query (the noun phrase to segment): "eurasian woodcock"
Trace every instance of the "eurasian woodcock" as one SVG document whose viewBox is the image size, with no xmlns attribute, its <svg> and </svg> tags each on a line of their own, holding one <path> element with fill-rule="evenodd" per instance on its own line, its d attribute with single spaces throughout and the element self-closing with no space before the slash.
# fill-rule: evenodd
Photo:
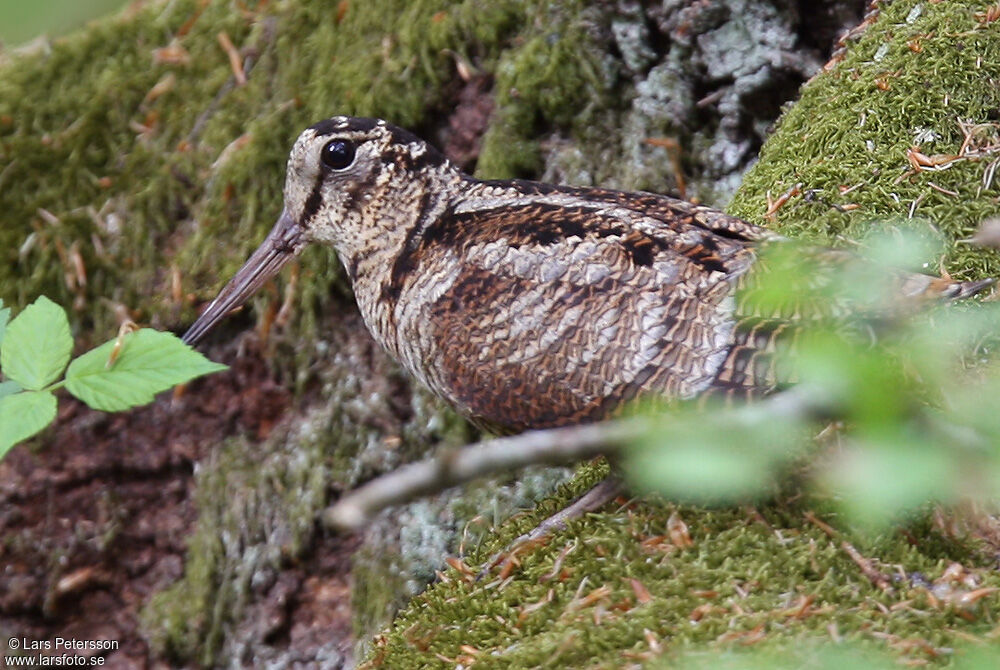
<svg viewBox="0 0 1000 670">
<path fill-rule="evenodd" d="M 780 340 L 795 328 L 796 313 L 755 314 L 737 295 L 755 274 L 761 247 L 781 241 L 774 233 L 721 212 L 665 196 L 513 180 L 482 181 L 466 175 L 420 138 L 383 120 L 337 116 L 306 129 L 296 141 L 288 161 L 283 213 L 267 238 L 183 337 L 193 344 L 312 241 L 335 248 L 351 280 L 361 314 L 371 334 L 409 373 L 474 421 L 495 430 L 516 431 L 598 420 L 636 396 L 654 394 L 683 398 L 715 393 L 749 397 L 771 391 L 779 381 L 773 355 Z M 886 279 L 902 299 L 965 297 L 989 282 L 963 282 L 887 269 Z M 819 268 L 844 262 L 845 252 L 814 250 L 807 261 Z"/>
</svg>

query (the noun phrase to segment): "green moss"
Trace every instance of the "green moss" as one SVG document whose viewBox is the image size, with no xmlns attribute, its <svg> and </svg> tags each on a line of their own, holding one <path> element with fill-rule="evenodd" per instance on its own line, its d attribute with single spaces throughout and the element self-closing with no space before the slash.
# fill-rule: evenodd
<svg viewBox="0 0 1000 670">
<path fill-rule="evenodd" d="M 998 624 L 993 606 L 987 602 L 969 611 L 940 602 L 906 576 L 891 594 L 874 587 L 840 547 L 840 538 L 831 539 L 819 527 L 802 523 L 802 510 L 793 506 L 763 508 L 758 521 L 746 509 L 713 510 L 639 503 L 622 512 L 596 515 L 573 523 L 543 550 L 522 552 L 509 580 L 496 576 L 472 583 L 453 570 L 416 599 L 398 619 L 371 658 L 391 659 L 391 668 L 451 667 L 439 658 L 463 655 L 461 645 L 475 649 L 476 667 L 621 667 L 648 654 L 650 635 L 671 656 L 685 649 L 737 649 L 750 642 L 778 642 L 829 639 L 831 626 L 845 639 L 884 649 L 896 637 L 919 637 L 934 647 L 951 647 L 966 634 L 982 636 Z M 932 580 L 940 578 L 948 564 L 912 547 L 876 565 L 888 566 L 898 559 L 908 576 L 917 572 Z M 673 514 L 687 522 L 692 543 L 688 548 L 672 543 L 667 519 Z M 975 571 L 983 586 L 1000 586 L 1000 579 L 989 569 Z M 927 648 L 900 648 L 904 658 L 922 659 Z M 895 547 L 906 546 L 896 534 L 890 541 Z M 873 549 L 855 540 L 862 552 Z"/>
<path fill-rule="evenodd" d="M 504 53 L 496 67 L 496 111 L 485 137 L 477 166 L 477 175 L 488 178 L 536 177 L 542 169 L 542 154 L 538 142 L 542 127 L 584 128 L 592 118 L 596 107 L 608 93 L 609 85 L 594 54 L 599 53 L 578 17 L 583 8 L 580 2 L 541 3 L 534 16 L 529 18 L 531 26 L 522 37 L 523 44 Z"/>
<path fill-rule="evenodd" d="M 119 302 L 135 308 L 137 295 L 157 295 L 156 284 L 167 275 L 163 255 L 175 214 L 193 206 L 193 189 L 184 185 L 186 175 L 199 182 L 189 165 L 200 157 L 175 154 L 176 135 L 186 133 L 200 110 L 196 105 L 167 104 L 174 95 L 193 101 L 207 97 L 208 90 L 219 88 L 220 57 L 196 49 L 188 66 L 153 65 L 153 49 L 167 44 L 170 35 L 193 13 L 196 2 L 178 2 L 167 9 L 159 5 L 146 10 L 141 20 L 122 19 L 100 23 L 88 30 L 57 41 L 46 54 L 12 58 L 2 68 L 0 90 L 0 163 L 5 163 L 4 187 L 0 193 L 4 223 L 0 245 L 6 257 L 0 270 L 0 294 L 21 304 L 42 292 L 76 306 L 77 324 L 108 323 L 111 306 Z M 237 14 L 218 15 L 214 31 L 225 30 L 239 44 L 247 37 L 247 25 Z M 175 90 L 154 102 L 142 103 L 147 93 L 168 71 L 176 74 Z M 77 251 L 86 266 L 86 285 L 68 286 L 63 274 L 73 269 L 68 257 Z M 186 38 L 188 47 L 209 44 L 209 26 L 196 24 Z M 173 128 L 144 137 L 135 124 L 154 122 L 157 128 Z M 147 317 L 148 309 L 141 309 L 136 316 Z"/>
<path fill-rule="evenodd" d="M 1000 34 L 995 23 L 986 24 L 981 15 L 991 2 L 924 4 L 913 0 L 883 5 L 878 23 L 868 28 L 836 67 L 820 74 L 803 90 L 801 99 L 785 113 L 777 129 L 762 149 L 760 161 L 748 174 L 729 211 L 792 235 L 826 241 L 840 237 L 859 238 L 885 222 L 914 216 L 932 222 L 950 241 L 946 267 L 959 278 L 1000 275 L 1000 258 L 994 253 L 957 242 L 969 237 L 983 219 L 996 214 L 1000 181 L 994 179 L 987 189 L 983 178 L 1000 157 L 1000 132 L 996 112 L 1000 104 Z M 906 152 L 912 147 L 927 156 L 958 156 L 966 136 L 959 123 L 981 124 L 976 133 L 980 143 L 992 147 L 976 157 L 945 163 L 948 169 L 913 172 Z M 765 216 L 768 192 L 776 199 L 799 184 L 802 194 L 791 198 L 769 223 Z"/>
<path fill-rule="evenodd" d="M 435 579 L 445 556 L 481 556 L 485 546 L 495 546 L 497 524 L 517 513 L 517 519 L 535 518 L 538 513 L 534 508 L 537 501 L 553 491 L 569 474 L 565 469 L 537 467 L 512 476 L 487 479 L 386 511 L 367 528 L 365 543 L 352 560 L 352 615 L 357 642 L 357 656 L 362 658 L 369 648 L 372 636 L 390 624 L 393 615 Z"/>
</svg>

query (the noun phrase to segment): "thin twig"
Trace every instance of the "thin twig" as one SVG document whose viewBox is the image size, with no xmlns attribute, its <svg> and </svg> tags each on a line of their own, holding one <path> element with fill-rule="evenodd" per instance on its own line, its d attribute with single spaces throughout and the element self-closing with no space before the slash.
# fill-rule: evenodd
<svg viewBox="0 0 1000 670">
<path fill-rule="evenodd" d="M 272 43 L 276 30 L 276 21 L 272 18 L 265 19 L 260 22 L 261 28 L 259 39 L 248 49 L 248 53 L 241 66 L 244 77 L 249 77 L 259 55 Z M 223 99 L 237 84 L 235 76 L 228 79 L 220 88 L 213 99 L 202 113 L 196 119 L 187 137 L 188 144 L 196 144 L 204 128 L 210 118 L 218 109 Z"/>
<path fill-rule="evenodd" d="M 817 517 L 813 511 L 807 511 L 804 515 L 805 520 L 815 525 L 832 539 L 837 537 L 838 533 L 834 528 Z"/>
<path fill-rule="evenodd" d="M 790 199 L 795 196 L 801 194 L 802 183 L 797 183 L 785 193 L 776 199 L 772 199 L 768 193 L 768 206 L 764 216 L 768 220 L 775 221 L 777 211 Z"/>
<path fill-rule="evenodd" d="M 879 571 L 873 566 L 871 561 L 863 556 L 850 542 L 843 541 L 840 546 L 856 564 L 864 575 L 874 585 L 886 592 L 892 593 L 893 589 L 889 577 Z"/>
<path fill-rule="evenodd" d="M 233 73 L 237 86 L 245 86 L 247 82 L 247 78 L 242 64 L 239 52 L 234 45 L 226 32 L 218 32 L 217 39 L 220 45 L 225 52 L 229 60 L 230 67 Z"/>
<path fill-rule="evenodd" d="M 958 192 L 952 190 L 946 189 L 932 182 L 928 181 L 927 185 L 937 191 L 950 196 L 955 197 L 959 196 Z"/>
<path fill-rule="evenodd" d="M 323 521 L 334 528 L 349 530 L 361 527 L 380 510 L 478 478 L 535 464 L 561 464 L 578 461 L 613 451 L 643 435 L 649 428 L 649 420 L 628 419 L 578 426 L 532 431 L 517 436 L 492 439 L 458 450 L 447 450 L 435 458 L 407 465 L 363 485 L 326 510 Z"/>
</svg>

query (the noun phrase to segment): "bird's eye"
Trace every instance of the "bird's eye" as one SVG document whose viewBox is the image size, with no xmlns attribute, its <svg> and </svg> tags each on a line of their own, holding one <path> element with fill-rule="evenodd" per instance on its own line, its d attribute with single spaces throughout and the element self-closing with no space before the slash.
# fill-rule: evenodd
<svg viewBox="0 0 1000 670">
<path fill-rule="evenodd" d="M 321 154 L 321 160 L 324 165 L 333 170 L 342 170 L 347 168 L 353 163 L 355 156 L 355 147 L 352 142 L 344 140 L 332 140 L 323 147 Z"/>
</svg>

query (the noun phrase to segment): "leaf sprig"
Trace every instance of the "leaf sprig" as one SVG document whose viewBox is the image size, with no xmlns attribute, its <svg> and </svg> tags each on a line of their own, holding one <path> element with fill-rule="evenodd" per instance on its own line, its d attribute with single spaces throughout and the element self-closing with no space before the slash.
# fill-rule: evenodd
<svg viewBox="0 0 1000 670">
<path fill-rule="evenodd" d="M 156 394 L 200 376 L 223 370 L 228 367 L 213 362 L 192 349 L 171 333 L 146 328 L 124 333 L 80 356 L 70 363 L 73 343 L 65 310 L 42 295 L 11 321 L 9 309 L 0 301 L 0 427 L 0 458 L 16 444 L 34 436 L 56 418 L 57 400 L 54 392 L 63 387 L 93 409 L 114 413 L 150 403 Z M 65 369 L 65 379 L 58 379 Z"/>
</svg>

